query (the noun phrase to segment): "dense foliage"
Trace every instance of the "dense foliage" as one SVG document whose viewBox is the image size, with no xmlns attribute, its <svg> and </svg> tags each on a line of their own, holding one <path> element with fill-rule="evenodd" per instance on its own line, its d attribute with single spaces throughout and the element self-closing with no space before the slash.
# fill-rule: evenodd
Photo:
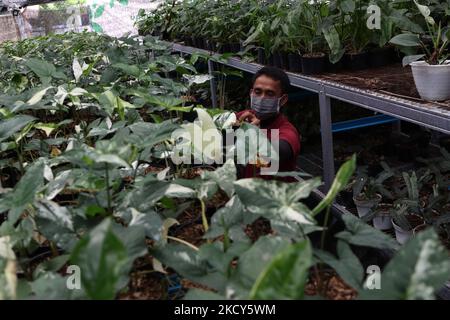
<svg viewBox="0 0 450 320">
<path fill-rule="evenodd" d="M 176 128 L 193 126 L 223 129 L 230 115 L 222 110 L 196 109 L 200 121 L 193 124 L 182 118 L 193 108 L 181 98 L 210 77 L 197 73 L 194 64 L 201 57 L 194 55 L 188 60 L 172 54 L 166 45 L 151 37 L 117 39 L 91 33 L 69 34 L 4 43 L 0 48 L 0 174 L 0 298 L 71 298 L 113 299 L 126 290 L 132 274 L 146 272 L 160 273 L 164 278 L 175 272 L 184 278 L 202 285 L 207 290 L 191 289 L 187 298 L 305 299 L 305 286 L 309 278 L 329 266 L 350 286 L 359 292 L 359 298 L 416 299 L 433 299 L 435 290 L 440 288 L 450 273 L 450 263 L 447 252 L 432 229 L 422 232 L 400 249 L 394 239 L 351 215 L 342 216 L 346 228 L 330 240 L 337 245 L 334 253 L 325 250 L 326 226 L 320 226 L 316 219 L 319 214 L 331 215 L 329 209 L 335 197 L 349 182 L 356 166 L 355 156 L 342 166 L 327 197 L 313 209 L 302 202 L 322 183 L 318 177 L 291 184 L 254 178 L 236 180 L 236 167 L 232 159 L 219 166 L 174 165 L 169 157 L 175 142 L 171 135 Z M 381 291 L 365 289 L 365 270 L 354 251 L 358 246 L 399 251 L 383 271 Z M 194 244 L 176 236 L 175 228 L 183 228 L 178 219 L 188 209 L 195 213 L 194 221 L 201 220 L 201 242 Z M 243 230 L 260 217 L 271 223 L 272 232 L 252 240 Z M 71 273 L 80 268 L 81 289 L 71 287 Z M 308 235 L 318 231 L 322 239 L 320 246 L 313 247 Z M 138 265 L 139 258 L 150 258 L 151 264 Z M 326 290 L 323 282 L 318 294 Z"/>
</svg>

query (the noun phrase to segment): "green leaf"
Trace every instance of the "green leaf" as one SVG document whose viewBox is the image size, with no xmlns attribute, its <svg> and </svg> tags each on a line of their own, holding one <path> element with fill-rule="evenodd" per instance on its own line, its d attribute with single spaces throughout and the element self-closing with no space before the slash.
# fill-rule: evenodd
<svg viewBox="0 0 450 320">
<path fill-rule="evenodd" d="M 9 138 L 19 131 L 31 122 L 36 120 L 36 118 L 31 116 L 25 115 L 18 115 L 13 118 L 11 118 L 6 120 L 2 120 L 0 123 L 0 142 L 1 142 Z"/>
<path fill-rule="evenodd" d="M 44 79 L 52 77 L 55 72 L 56 74 L 56 69 L 54 65 L 46 61 L 34 58 L 29 58 L 25 63 L 25 65 L 31 69 L 37 76 L 41 78 L 41 82 Z"/>
<path fill-rule="evenodd" d="M 313 214 L 315 215 L 321 212 L 322 210 L 331 205 L 338 193 L 346 187 L 356 168 L 356 155 L 353 155 L 351 159 L 344 163 L 339 170 L 335 178 L 331 187 L 326 196 L 313 210 Z"/>
<path fill-rule="evenodd" d="M 243 204 L 250 212 L 270 219 L 278 219 L 286 221 L 293 221 L 302 224 L 314 224 L 314 220 L 312 216 L 312 212 L 303 204 L 298 201 L 307 198 L 313 190 L 320 185 L 320 179 L 311 179 L 307 181 L 295 183 L 285 183 L 277 181 L 269 181 L 261 179 L 242 179 L 234 183 L 236 193 Z"/>
<path fill-rule="evenodd" d="M 162 237 L 161 237 L 163 229 L 163 222 L 159 215 L 155 212 L 142 213 L 133 208 L 130 208 L 129 211 L 131 211 L 132 219 L 129 224 L 129 226 L 140 226 L 144 228 L 146 237 L 150 238 L 156 241 L 160 241 Z"/>
<path fill-rule="evenodd" d="M 236 167 L 233 160 L 229 159 L 225 164 L 214 171 L 204 171 L 201 175 L 202 179 L 207 180 L 211 180 L 215 182 L 219 188 L 226 192 L 226 193 L 230 198 L 234 192 L 234 186 L 233 184 L 237 176 Z"/>
<path fill-rule="evenodd" d="M 138 78 L 140 74 L 140 70 L 138 66 L 136 65 L 130 65 L 122 63 L 117 63 L 112 65 L 112 67 L 113 67 L 120 70 L 126 74 L 129 75 L 133 76 L 137 78 Z"/>
<path fill-rule="evenodd" d="M 28 105 L 34 105 L 39 102 L 40 102 L 47 92 L 47 91 L 53 87 L 50 86 L 35 93 L 27 102 Z"/>
<path fill-rule="evenodd" d="M 310 268 L 312 264 L 312 250 L 308 239 L 304 241 L 291 245 L 276 255 L 262 273 L 261 273 L 251 291 L 250 295 L 250 299 L 302 299 L 304 294 L 306 284 Z"/>
<path fill-rule="evenodd" d="M 274 257 L 281 251 L 287 248 L 290 244 L 288 240 L 280 237 L 268 236 L 264 236 L 259 238 L 249 250 L 240 255 L 236 275 L 242 284 L 250 289 L 254 284 L 259 276 L 271 262 Z"/>
<path fill-rule="evenodd" d="M 420 40 L 419 36 L 415 34 L 414 34 L 405 33 L 394 36 L 389 42 L 395 45 L 410 47 L 416 47 L 420 46 Z"/>
<path fill-rule="evenodd" d="M 346 230 L 338 233 L 336 237 L 345 241 L 351 244 L 359 246 L 364 246 L 381 249 L 389 249 L 394 250 L 398 248 L 399 244 L 390 236 L 370 226 L 360 219 L 356 217 L 351 214 L 345 214 L 341 216 L 346 226 Z"/>
<path fill-rule="evenodd" d="M 37 161 L 29 167 L 25 174 L 20 180 L 15 187 L 12 194 L 8 194 L 8 198 L 10 199 L 11 203 L 11 208 L 8 215 L 9 220 L 14 223 L 18 220 L 22 212 L 28 205 L 33 203 L 35 199 L 36 194 L 43 184 L 43 178 L 45 163 L 42 161 Z"/>
<path fill-rule="evenodd" d="M 411 300 L 424 300 L 435 299 L 435 292 L 442 287 L 448 280 L 450 273 L 450 261 L 448 257 L 448 252 L 440 242 L 439 238 L 434 230 L 431 228 L 420 233 L 406 244 L 386 266 L 381 277 L 381 290 L 369 290 L 367 289 L 360 291 L 360 299 Z"/>
<path fill-rule="evenodd" d="M 340 6 L 341 10 L 345 13 L 354 13 L 355 11 L 355 6 L 356 8 L 355 1 L 353 0 L 345 0 L 341 2 L 340 1 Z"/>
<path fill-rule="evenodd" d="M 49 220 L 56 224 L 68 229 L 69 230 L 74 231 L 73 220 L 71 215 L 67 208 L 59 206 L 57 203 L 51 201 L 45 200 L 41 200 L 36 203 L 37 211 L 38 216 Z"/>
<path fill-rule="evenodd" d="M 402 63 L 404 67 L 410 65 L 411 63 L 419 60 L 426 56 L 425 54 L 421 54 L 419 55 L 412 55 L 406 56 L 402 59 Z"/>
<path fill-rule="evenodd" d="M 112 220 L 106 219 L 82 238 L 75 247 L 70 258 L 71 263 L 79 266 L 81 271 L 81 282 L 83 288 L 91 299 L 114 299 L 116 293 L 120 288 L 117 287 L 119 281 L 128 271 L 125 267 L 128 261 L 126 249 L 124 245 L 112 231 Z"/>
<path fill-rule="evenodd" d="M 364 270 L 360 262 L 353 252 L 348 244 L 341 240 L 338 240 L 337 251 L 339 259 L 335 258 L 333 255 L 328 252 L 319 250 L 315 250 L 314 254 L 315 253 L 322 262 L 328 265 L 333 268 L 346 283 L 358 291 L 362 286 L 364 275 Z"/>
</svg>

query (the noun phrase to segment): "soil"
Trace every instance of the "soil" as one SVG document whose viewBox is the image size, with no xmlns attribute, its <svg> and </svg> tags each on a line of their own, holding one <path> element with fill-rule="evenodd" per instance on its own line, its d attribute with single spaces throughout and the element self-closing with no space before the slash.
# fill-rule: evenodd
<svg viewBox="0 0 450 320">
<path fill-rule="evenodd" d="M 326 289 L 325 288 L 324 294 L 325 298 L 331 300 L 354 300 L 357 296 L 357 292 L 352 288 L 345 283 L 335 272 L 329 271 L 325 271 L 320 273 L 320 282 L 325 285 Z M 320 295 L 320 285 L 316 273 L 312 272 L 309 280 L 306 286 L 305 293 L 308 296 L 313 296 Z"/>
<path fill-rule="evenodd" d="M 381 93 L 389 94 L 418 102 L 426 103 L 427 102 L 421 99 L 416 89 L 411 69 L 410 67 L 404 67 L 400 64 L 393 64 L 388 66 L 383 67 L 366 69 L 357 71 L 341 71 L 338 73 L 329 73 L 315 76 L 316 78 L 336 82 L 343 85 L 353 86 L 359 89 L 370 90 Z M 450 110 L 450 101 L 446 101 L 441 103 L 433 103 L 433 105 L 438 105 L 446 110 Z"/>
<path fill-rule="evenodd" d="M 325 57 L 325 54 L 323 53 L 310 53 L 302 55 L 302 57 L 309 58 L 320 58 Z"/>
</svg>

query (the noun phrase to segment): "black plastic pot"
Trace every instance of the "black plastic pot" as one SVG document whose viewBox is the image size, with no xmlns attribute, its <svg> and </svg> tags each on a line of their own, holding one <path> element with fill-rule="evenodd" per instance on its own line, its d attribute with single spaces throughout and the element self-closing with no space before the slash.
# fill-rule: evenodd
<svg viewBox="0 0 450 320">
<path fill-rule="evenodd" d="M 230 53 L 232 51 L 231 48 L 230 44 L 219 44 L 218 47 L 218 52 L 221 53 Z"/>
<path fill-rule="evenodd" d="M 202 48 L 203 46 L 203 39 L 199 37 L 193 37 L 193 43 L 196 48 Z"/>
<path fill-rule="evenodd" d="M 279 68 L 283 69 L 283 58 L 281 53 L 277 51 L 273 53 L 273 66 Z"/>
<path fill-rule="evenodd" d="M 280 54 L 281 56 L 281 68 L 285 70 L 288 70 L 289 66 L 288 56 L 287 52 L 282 51 Z"/>
<path fill-rule="evenodd" d="M 325 71 L 326 61 L 326 57 L 325 55 L 323 56 L 302 56 L 302 73 L 307 75 L 311 75 L 323 73 Z"/>
<path fill-rule="evenodd" d="M 184 44 L 187 46 L 191 46 L 191 47 L 193 46 L 193 42 L 191 37 L 187 36 L 185 36 L 184 39 Z"/>
<path fill-rule="evenodd" d="M 302 72 L 302 67 L 301 56 L 298 54 L 288 54 L 288 69 L 289 71 L 298 73 Z"/>
<path fill-rule="evenodd" d="M 264 48 L 259 47 L 258 49 L 257 47 L 257 62 L 260 64 L 264 65 L 266 61 L 265 51 Z"/>
<path fill-rule="evenodd" d="M 346 68 L 352 71 L 354 71 L 363 70 L 368 68 L 368 60 L 369 56 L 367 52 L 361 52 L 363 53 L 350 54 L 346 54 L 345 57 L 345 62 Z"/>
<path fill-rule="evenodd" d="M 236 53 L 240 52 L 241 50 L 241 44 L 239 43 L 232 43 L 230 44 L 231 52 Z"/>
<path fill-rule="evenodd" d="M 273 54 L 270 54 L 269 57 L 266 57 L 266 65 L 273 66 L 275 66 L 275 60 Z"/>
<path fill-rule="evenodd" d="M 382 67 L 390 64 L 393 63 L 393 48 L 389 47 L 385 47 L 383 48 L 377 48 L 370 51 L 368 61 L 369 66 L 373 68 Z"/>
<path fill-rule="evenodd" d="M 327 59 L 326 64 L 326 71 L 327 71 L 335 73 L 339 72 L 345 69 L 345 65 L 344 58 L 340 58 L 342 59 L 335 63 L 334 64 L 329 61 L 329 59 Z"/>
</svg>

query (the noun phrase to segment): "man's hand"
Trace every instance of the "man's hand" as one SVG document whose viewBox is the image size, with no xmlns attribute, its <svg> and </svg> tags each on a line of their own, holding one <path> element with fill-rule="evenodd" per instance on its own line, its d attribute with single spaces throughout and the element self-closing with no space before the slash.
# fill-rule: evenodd
<svg viewBox="0 0 450 320">
<path fill-rule="evenodd" d="M 249 111 L 245 111 L 239 118 L 240 123 L 241 122 L 246 121 L 244 122 L 248 122 L 251 124 L 259 127 L 260 123 L 260 119 L 257 118 L 255 114 Z"/>
</svg>

